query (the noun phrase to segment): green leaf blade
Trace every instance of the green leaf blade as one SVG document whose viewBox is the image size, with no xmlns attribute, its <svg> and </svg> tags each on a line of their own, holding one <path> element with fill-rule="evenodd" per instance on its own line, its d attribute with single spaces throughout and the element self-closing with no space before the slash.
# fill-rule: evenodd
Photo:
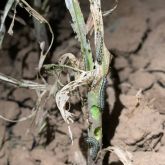
<svg viewBox="0 0 165 165">
<path fill-rule="evenodd" d="M 86 37 L 87 32 L 86 31 L 86 27 L 83 15 L 82 14 L 79 4 L 80 3 L 76 0 L 65 0 L 66 6 L 68 9 L 71 15 L 73 21 L 72 26 L 73 29 L 76 34 L 76 38 L 77 38 L 81 45 L 81 51 L 84 59 L 85 67 L 86 70 L 92 70 L 94 65 L 93 62 L 92 54 L 90 45 Z"/>
</svg>

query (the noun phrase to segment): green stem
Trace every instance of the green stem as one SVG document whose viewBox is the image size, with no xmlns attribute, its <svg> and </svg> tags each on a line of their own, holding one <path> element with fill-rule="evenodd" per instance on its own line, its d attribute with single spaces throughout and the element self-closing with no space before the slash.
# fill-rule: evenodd
<svg viewBox="0 0 165 165">
<path fill-rule="evenodd" d="M 102 145 L 102 112 L 104 104 L 104 98 L 105 86 L 105 82 L 106 78 L 102 78 L 99 84 L 92 88 L 88 94 L 88 104 L 89 114 L 89 118 L 91 125 L 89 126 L 88 135 L 89 138 L 93 138 L 93 142 L 95 139 L 95 143 L 91 144 L 89 144 L 90 150 L 90 154 L 88 160 L 88 164 L 92 164 L 92 160 L 93 162 L 96 158 L 98 151 L 101 149 Z"/>
</svg>

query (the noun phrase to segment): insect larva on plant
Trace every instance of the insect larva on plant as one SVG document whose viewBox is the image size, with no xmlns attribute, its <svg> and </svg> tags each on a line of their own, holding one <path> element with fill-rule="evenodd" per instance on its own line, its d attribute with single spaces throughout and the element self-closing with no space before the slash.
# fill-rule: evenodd
<svg viewBox="0 0 165 165">
<path fill-rule="evenodd" d="M 104 78 L 103 76 L 100 89 L 99 94 L 99 106 L 103 111 L 105 104 L 105 92 L 106 84 L 107 80 L 105 76 Z"/>
<path fill-rule="evenodd" d="M 88 137 L 86 140 L 87 143 L 90 147 L 90 154 L 93 160 L 97 157 L 97 154 L 100 148 L 99 142 L 97 141 L 98 140 L 93 137 Z"/>
</svg>

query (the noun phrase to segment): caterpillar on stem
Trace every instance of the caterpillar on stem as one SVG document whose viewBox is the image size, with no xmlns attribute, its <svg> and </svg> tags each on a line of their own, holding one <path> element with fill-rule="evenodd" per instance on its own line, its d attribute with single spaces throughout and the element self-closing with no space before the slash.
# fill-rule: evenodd
<svg viewBox="0 0 165 165">
<path fill-rule="evenodd" d="M 93 160 L 95 160 L 97 156 L 97 154 L 100 148 L 100 145 L 98 141 L 93 137 L 88 137 L 86 140 L 87 143 L 90 147 L 90 154 Z"/>
</svg>

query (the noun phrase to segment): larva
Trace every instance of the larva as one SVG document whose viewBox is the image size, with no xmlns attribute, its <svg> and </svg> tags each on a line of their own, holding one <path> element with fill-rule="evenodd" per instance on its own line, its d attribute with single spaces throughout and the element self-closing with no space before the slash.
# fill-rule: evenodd
<svg viewBox="0 0 165 165">
<path fill-rule="evenodd" d="M 105 76 L 104 78 L 103 76 L 100 89 L 99 94 L 99 106 L 103 111 L 105 104 L 105 92 L 106 84 L 107 80 Z"/>
<path fill-rule="evenodd" d="M 103 39 L 101 35 L 101 31 L 100 34 L 98 31 L 98 35 L 96 36 L 98 36 L 97 40 L 96 51 L 96 58 L 98 63 L 101 64 L 102 63 L 103 51 L 102 53 L 103 49 Z"/>
<path fill-rule="evenodd" d="M 98 151 L 99 151 L 100 147 L 99 142 L 93 137 L 88 137 L 86 140 L 87 144 L 89 144 L 90 148 L 90 155 L 94 161 L 95 158 L 96 159 Z"/>
</svg>

